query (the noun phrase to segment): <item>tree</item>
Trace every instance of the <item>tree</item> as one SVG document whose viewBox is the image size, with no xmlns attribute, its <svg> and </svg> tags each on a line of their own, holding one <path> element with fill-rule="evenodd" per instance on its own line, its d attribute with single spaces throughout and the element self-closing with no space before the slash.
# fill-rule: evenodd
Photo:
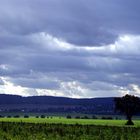
<svg viewBox="0 0 140 140">
<path fill-rule="evenodd" d="M 24 118 L 29 118 L 29 116 L 28 115 L 24 115 Z"/>
<path fill-rule="evenodd" d="M 72 118 L 71 115 L 67 115 L 66 117 L 67 119 L 71 119 Z"/>
<path fill-rule="evenodd" d="M 132 116 L 138 114 L 136 113 L 140 112 L 140 99 L 137 97 L 133 95 L 128 95 L 128 94 L 122 97 L 119 97 L 114 99 L 115 103 L 115 109 L 116 111 L 120 111 L 120 112 L 125 114 L 127 118 L 128 121 L 127 121 L 126 125 L 134 125 L 134 123 L 132 121 Z"/>
<path fill-rule="evenodd" d="M 42 115 L 39 117 L 44 118 L 45 118 L 45 115 Z"/>
</svg>

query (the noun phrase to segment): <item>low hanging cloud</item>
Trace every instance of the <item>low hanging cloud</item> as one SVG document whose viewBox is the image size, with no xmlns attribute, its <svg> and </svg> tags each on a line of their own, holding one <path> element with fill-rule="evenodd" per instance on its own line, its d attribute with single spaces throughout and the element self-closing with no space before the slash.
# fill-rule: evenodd
<svg viewBox="0 0 140 140">
<path fill-rule="evenodd" d="M 140 22 L 139 19 L 139 6 L 140 2 L 137 0 L 134 2 L 126 0 L 121 1 L 121 0 L 114 1 L 112 0 L 107 0 L 105 3 L 100 0 L 86 0 L 88 1 L 81 0 L 73 1 L 67 0 L 69 1 L 61 0 L 28 0 L 20 1 L 16 0 L 10 1 L 11 0 L 6 0 L 1 2 L 0 13 L 1 32 L 5 34 L 8 33 L 19 35 L 25 35 L 34 33 L 39 32 L 46 32 L 58 38 L 61 38 L 70 43 L 82 46 L 86 46 L 86 45 L 90 46 L 108 44 L 114 43 L 117 38 L 122 34 L 140 34 L 139 27 Z"/>
<path fill-rule="evenodd" d="M 24 1 L 12 0 L 14 1 L 6 0 L 1 2 L 0 9 L 0 88 L 0 93 L 17 94 L 26 96 L 35 95 L 49 95 L 75 97 L 92 97 L 121 96 L 127 93 L 132 93 L 133 91 L 139 95 L 138 88 L 140 84 L 139 76 L 140 66 L 140 33 L 139 26 L 140 22 L 139 7 L 140 2 L 137 0 L 135 2 L 117 0 L 119 1 L 108 0 L 105 2 L 98 0 L 93 1 L 91 0 L 84 1 L 84 0 L 71 1 L 59 0 L 33 0 Z M 132 89 L 130 85 L 135 85 Z"/>
</svg>

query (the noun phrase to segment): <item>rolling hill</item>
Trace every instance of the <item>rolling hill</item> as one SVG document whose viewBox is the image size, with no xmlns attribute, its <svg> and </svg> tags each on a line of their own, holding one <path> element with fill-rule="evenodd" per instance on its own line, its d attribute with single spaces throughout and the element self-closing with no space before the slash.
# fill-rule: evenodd
<svg viewBox="0 0 140 140">
<path fill-rule="evenodd" d="M 60 113 L 78 113 L 97 114 L 114 114 L 114 98 L 110 97 L 111 98 L 91 98 L 79 99 L 62 97 L 46 96 L 35 96 L 25 97 L 14 95 L 12 95 L 0 94 L 0 111 L 3 112 L 40 112 L 51 113 L 55 112 Z"/>
</svg>

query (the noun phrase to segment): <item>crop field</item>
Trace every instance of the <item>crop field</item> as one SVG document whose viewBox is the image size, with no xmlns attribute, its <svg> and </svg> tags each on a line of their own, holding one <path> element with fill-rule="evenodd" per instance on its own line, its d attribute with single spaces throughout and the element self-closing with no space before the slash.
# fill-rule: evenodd
<svg viewBox="0 0 140 140">
<path fill-rule="evenodd" d="M 136 120 L 134 121 L 135 125 L 133 127 L 127 126 L 124 125 L 126 121 L 127 120 L 111 120 L 91 119 L 71 119 L 55 117 L 51 118 L 39 118 L 32 117 L 28 118 L 0 118 L 0 140 L 110 140 L 140 140 L 140 121 Z"/>
<path fill-rule="evenodd" d="M 71 119 L 55 117 L 51 118 L 39 118 L 32 117 L 28 118 L 0 118 L 0 140 L 140 140 L 140 121 L 136 120 L 134 121 L 135 125 L 130 127 L 131 126 L 126 126 L 124 125 L 126 121 L 127 120 L 111 120 L 91 119 Z"/>
<path fill-rule="evenodd" d="M 86 125 L 76 124 L 63 124 L 55 123 L 57 124 L 47 123 L 35 123 L 15 122 L 0 122 L 0 140 L 139 140 L 140 138 L 140 127 L 130 127 L 118 126 L 94 125 L 90 125 L 84 124 Z M 111 124 L 113 123 L 112 121 Z"/>
<path fill-rule="evenodd" d="M 113 126 L 125 126 L 126 120 L 110 120 L 94 119 L 77 119 L 71 118 L 73 119 L 68 119 L 63 117 L 59 118 L 60 117 L 46 118 L 38 118 L 32 117 L 28 118 L 24 118 L 20 117 L 22 118 L 0 118 L 0 122 L 19 122 L 34 123 L 43 123 L 58 124 L 74 124 L 89 125 L 98 125 Z M 134 120 L 135 125 L 133 126 L 137 127 L 140 127 L 140 120 Z"/>
</svg>

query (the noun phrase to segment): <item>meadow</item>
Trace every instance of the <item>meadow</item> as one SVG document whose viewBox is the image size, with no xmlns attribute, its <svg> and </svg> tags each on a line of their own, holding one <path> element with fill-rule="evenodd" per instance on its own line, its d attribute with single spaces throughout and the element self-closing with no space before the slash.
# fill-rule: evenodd
<svg viewBox="0 0 140 140">
<path fill-rule="evenodd" d="M 140 127 L 133 127 L 113 126 L 95 125 L 91 125 L 71 124 L 61 124 L 41 123 L 33 123 L 15 122 L 1 122 L 0 125 L 0 140 L 139 140 L 140 138 Z"/>
<path fill-rule="evenodd" d="M 0 118 L 0 140 L 140 140 L 140 121 L 138 120 L 134 121 L 135 125 L 133 126 L 126 126 L 124 125 L 126 121 L 127 120 L 111 120 L 91 119 L 69 119 L 57 117 L 49 118 L 39 118 L 31 117 L 29 118 Z"/>
<path fill-rule="evenodd" d="M 58 117 L 42 118 L 38 118 L 34 117 L 24 118 L 23 117 L 17 118 L 8 118 L 4 117 L 6 118 L 0 118 L 0 122 L 18 122 L 33 123 L 42 123 L 57 124 L 73 124 L 88 125 L 97 125 L 112 126 L 125 126 L 126 120 L 122 119 L 124 120 L 119 120 L 111 119 L 113 120 L 95 119 L 76 119 L 74 118 L 68 119 L 64 117 Z M 137 127 L 140 127 L 140 120 L 134 120 L 135 125 L 133 126 Z"/>
</svg>

